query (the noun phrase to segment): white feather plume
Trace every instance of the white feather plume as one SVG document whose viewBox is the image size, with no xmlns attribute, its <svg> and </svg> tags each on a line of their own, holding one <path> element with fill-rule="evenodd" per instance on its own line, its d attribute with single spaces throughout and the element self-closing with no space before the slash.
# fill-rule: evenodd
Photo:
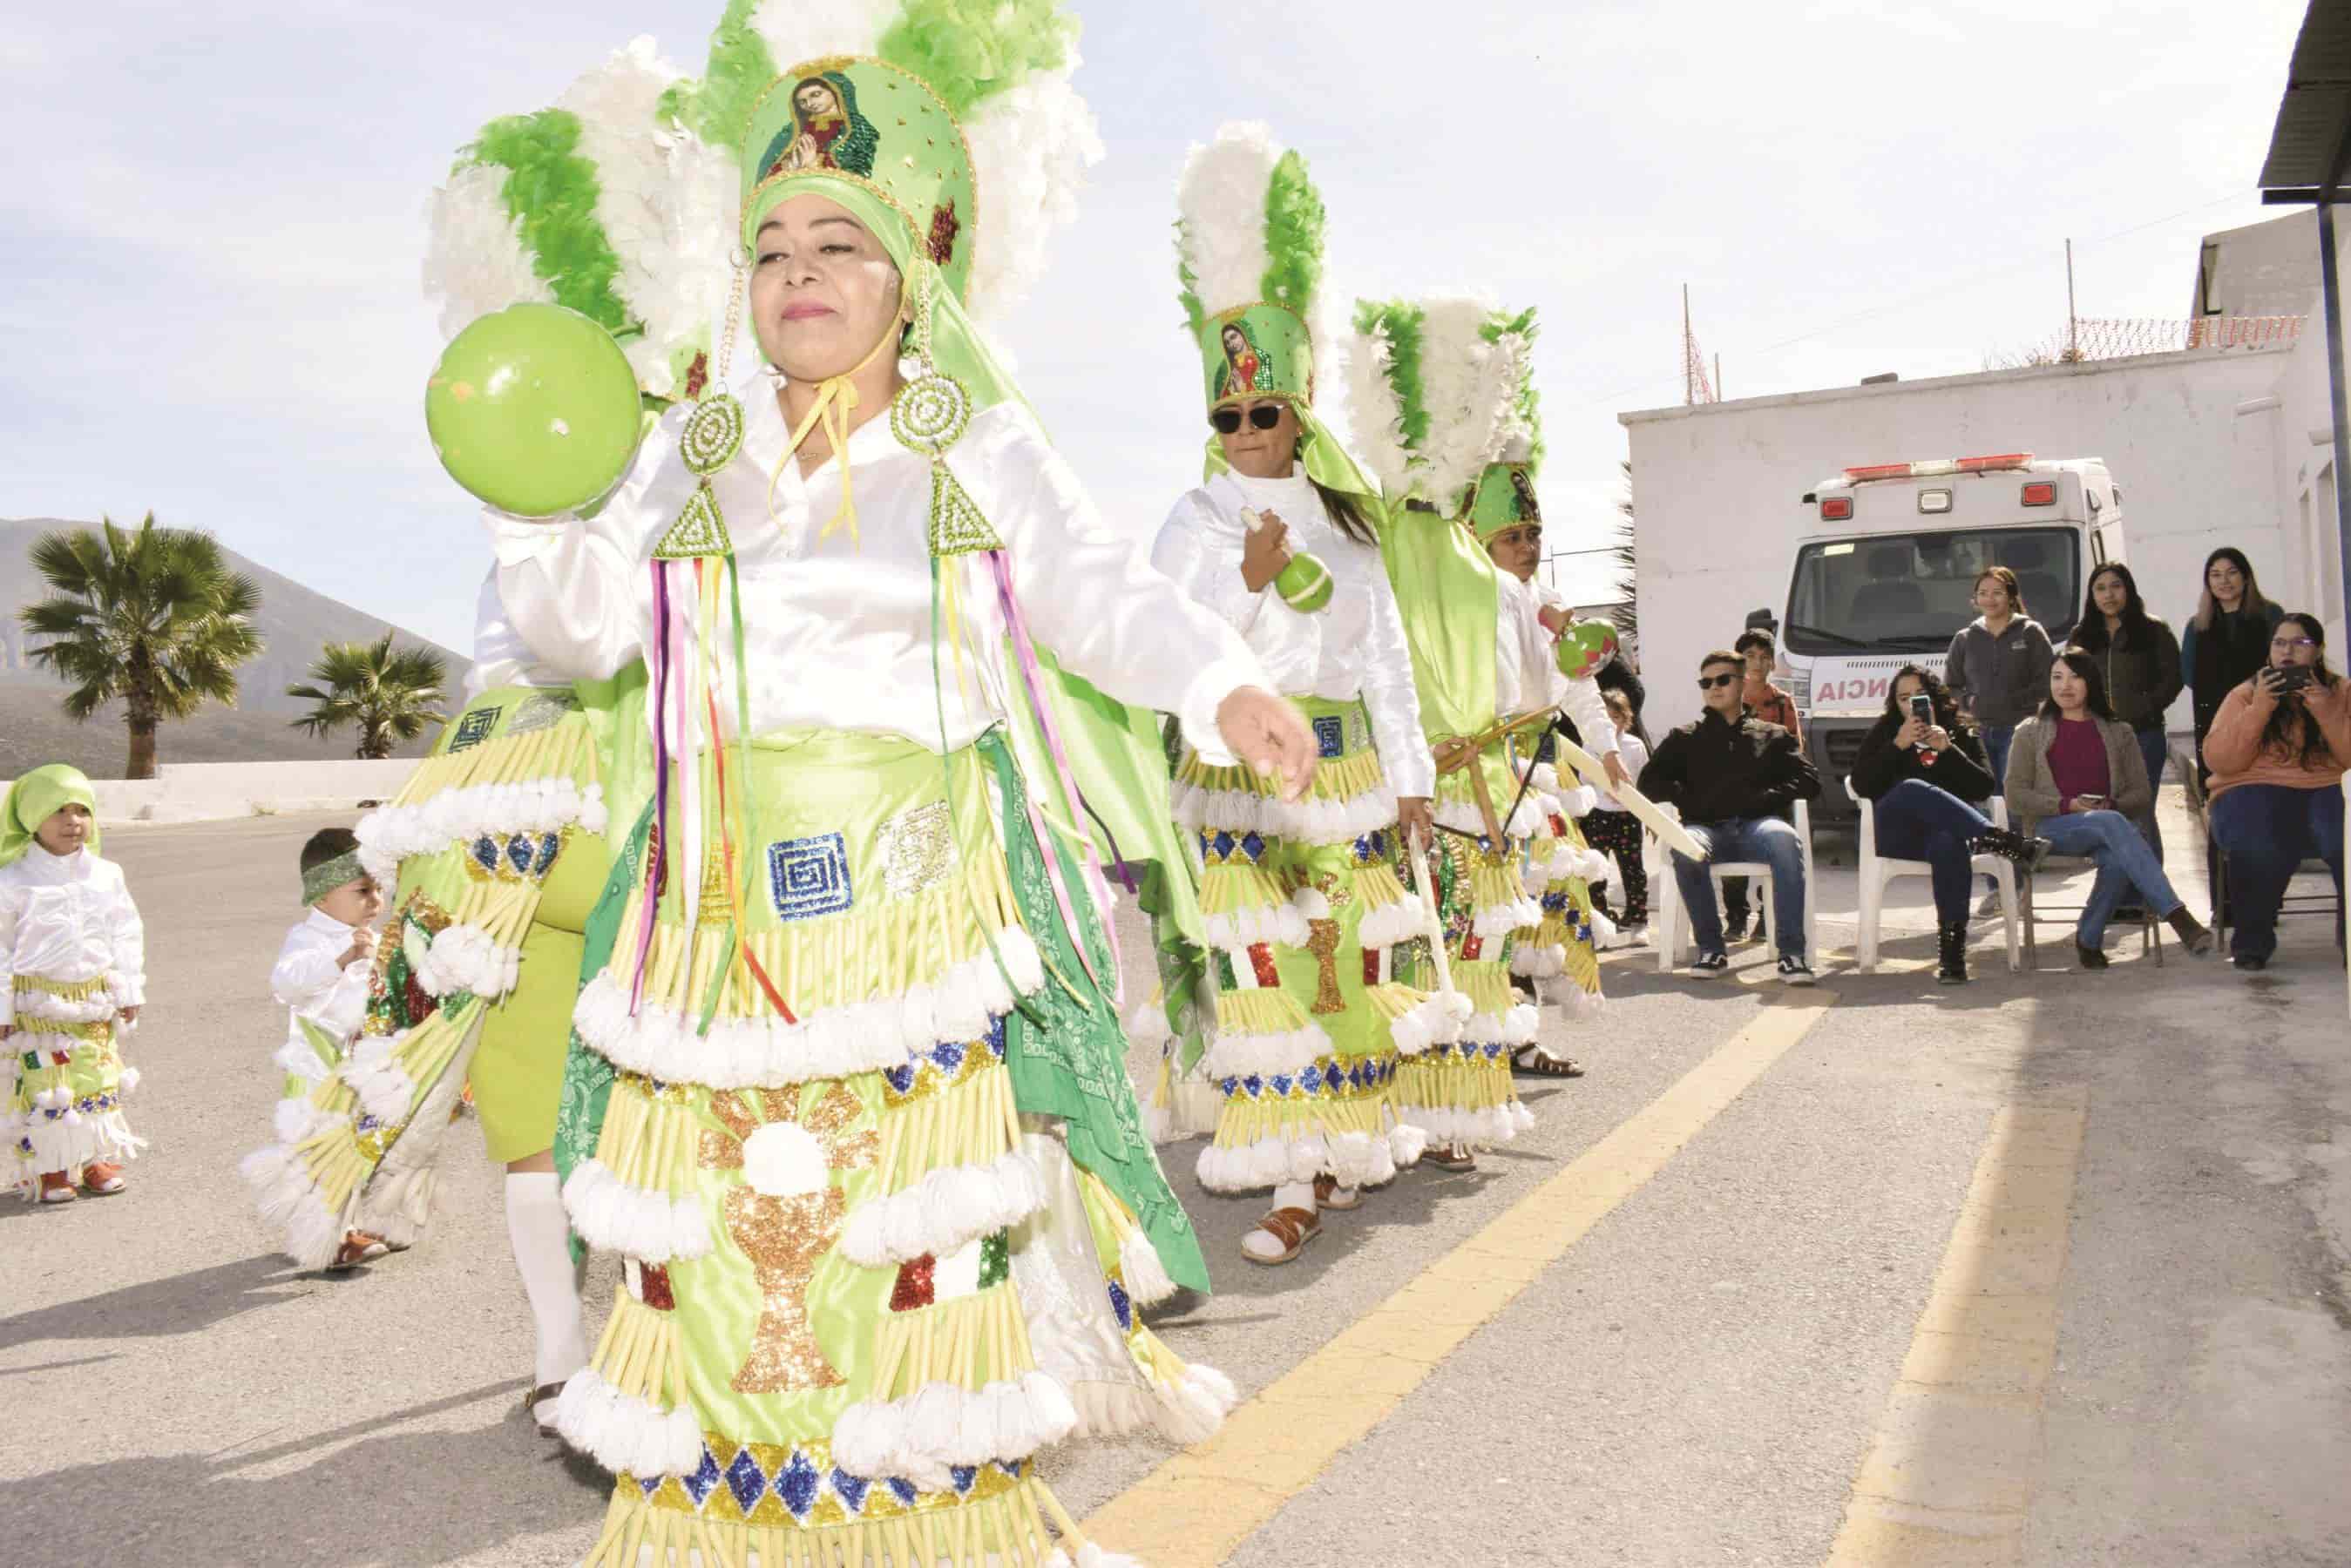
<svg viewBox="0 0 2351 1568">
<path fill-rule="evenodd" d="M 1407 449 L 1402 423 L 1404 410 L 1393 381 L 1391 347 L 1384 326 L 1370 331 L 1356 330 L 1348 334 L 1344 372 L 1350 425 L 1353 443 L 1385 493 L 1397 498 L 1408 495 L 1414 477 L 1413 453 Z"/>
<path fill-rule="evenodd" d="M 1063 74 L 1041 74 L 983 103 L 963 126 L 974 162 L 977 191 L 976 254 L 965 301 L 970 315 L 984 319 L 999 317 L 1019 303 L 1045 270 L 1048 247 L 1058 230 L 1073 221 L 1088 170 L 1105 155 L 1094 114 Z M 1078 64 L 1074 48 L 1069 51 L 1068 69 Z"/>
<path fill-rule="evenodd" d="M 1193 147 L 1178 183 L 1179 253 L 1205 313 L 1210 316 L 1259 300 L 1270 262 L 1264 221 L 1267 191 L 1283 151 L 1265 123 L 1249 121 L 1221 125 L 1209 145 Z"/>
<path fill-rule="evenodd" d="M 641 36 L 569 87 L 555 106 L 574 114 L 581 128 L 576 153 L 594 164 L 599 186 L 596 218 L 620 265 L 611 286 L 632 318 L 644 321 L 646 303 L 659 286 L 655 272 L 671 243 L 664 208 L 672 204 L 668 151 L 654 135 L 659 99 L 681 74 L 659 57 L 653 38 Z M 677 342 L 650 331 L 622 344 L 643 388 L 657 396 L 669 396 L 674 380 L 669 356 Z"/>
<path fill-rule="evenodd" d="M 521 302 L 552 302 L 552 288 L 533 273 L 531 254 L 521 239 L 519 220 L 509 215 L 500 192 L 508 173 L 501 168 L 473 164 L 454 173 L 446 185 L 435 191 L 428 205 L 428 244 L 423 270 L 426 297 L 439 302 L 439 322 L 444 337 L 451 337 L 479 317 Z"/>
<path fill-rule="evenodd" d="M 789 72 L 794 65 L 827 56 L 875 54 L 882 36 L 899 13 L 898 0 L 827 0 L 823 5 L 811 5 L 806 0 L 765 0 L 753 10 L 750 26 L 767 43 L 778 71 Z"/>
</svg>

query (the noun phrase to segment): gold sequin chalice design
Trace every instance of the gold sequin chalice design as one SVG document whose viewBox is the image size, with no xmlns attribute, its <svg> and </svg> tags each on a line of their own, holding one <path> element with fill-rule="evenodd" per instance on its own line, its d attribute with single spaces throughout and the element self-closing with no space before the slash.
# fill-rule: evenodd
<svg viewBox="0 0 2351 1568">
<path fill-rule="evenodd" d="M 711 1110 L 727 1130 L 703 1132 L 697 1158 L 704 1168 L 741 1170 L 744 1182 L 727 1192 L 721 1206 L 726 1234 L 752 1263 L 762 1301 L 748 1355 L 730 1383 L 735 1391 L 747 1394 L 793 1392 L 839 1386 L 845 1378 L 824 1357 L 811 1329 L 806 1298 L 817 1264 L 839 1238 L 845 1225 L 847 1198 L 832 1180 L 833 1172 L 872 1166 L 879 1147 L 874 1129 L 851 1130 L 864 1113 L 857 1096 L 836 1081 L 801 1112 L 802 1087 L 719 1092 L 712 1096 Z"/>
</svg>

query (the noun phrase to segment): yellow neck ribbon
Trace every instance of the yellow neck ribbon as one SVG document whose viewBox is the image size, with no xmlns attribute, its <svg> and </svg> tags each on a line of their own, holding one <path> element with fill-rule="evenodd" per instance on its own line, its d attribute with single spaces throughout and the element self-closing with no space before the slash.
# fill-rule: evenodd
<svg viewBox="0 0 2351 1568">
<path fill-rule="evenodd" d="M 819 385 L 813 403 L 790 435 L 788 445 L 772 475 L 767 501 L 770 517 L 774 519 L 774 492 L 785 464 L 791 462 L 811 431 L 821 425 L 840 471 L 842 493 L 839 506 L 820 533 L 819 539 L 828 538 L 845 523 L 854 545 L 860 538 L 853 500 L 852 469 L 846 450 L 852 415 L 861 401 L 853 379 L 872 365 L 880 354 L 899 341 L 904 322 L 903 286 L 901 312 L 861 361 L 848 372 L 825 379 Z"/>
</svg>

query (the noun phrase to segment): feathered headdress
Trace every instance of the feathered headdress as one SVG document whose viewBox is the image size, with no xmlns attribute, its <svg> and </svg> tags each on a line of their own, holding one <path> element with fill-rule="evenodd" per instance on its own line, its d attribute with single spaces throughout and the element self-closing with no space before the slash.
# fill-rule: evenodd
<svg viewBox="0 0 2351 1568">
<path fill-rule="evenodd" d="M 1210 145 L 1193 148 L 1179 182 L 1177 238 L 1180 296 L 1188 327 L 1203 355 L 1208 406 L 1244 398 L 1280 398 L 1311 404 L 1314 379 L 1311 318 L 1322 272 L 1324 211 L 1301 154 L 1280 147 L 1262 122 L 1234 122 L 1220 127 Z"/>
<path fill-rule="evenodd" d="M 1353 424 L 1367 461 L 1393 502 L 1420 499 L 1448 517 L 1468 516 L 1495 465 L 1531 467 L 1539 461 L 1540 435 L 1531 376 L 1532 313 L 1499 313 L 1490 302 L 1471 296 L 1436 296 L 1422 301 L 1358 302 L 1346 369 Z"/>
<path fill-rule="evenodd" d="M 855 178 L 899 209 L 915 244 L 972 314 L 984 319 L 1009 308 L 1040 274 L 1052 232 L 1071 218 L 1085 171 L 1102 155 L 1093 117 L 1069 80 L 1078 63 L 1075 20 L 1051 0 L 840 0 L 821 7 L 792 0 L 731 0 L 713 34 L 703 75 L 686 79 L 641 37 L 574 83 L 551 108 L 486 125 L 433 199 L 424 281 L 449 337 L 480 316 L 525 301 L 555 301 L 588 314 L 620 339 L 650 399 L 695 399 L 715 373 L 716 324 L 733 288 L 744 202 L 768 170 L 750 170 L 787 120 L 795 122 L 786 145 Z M 867 79 L 912 78 L 901 89 L 947 121 L 916 141 L 909 114 L 872 100 Z M 825 122 L 803 140 L 793 90 L 812 79 L 834 88 L 831 102 L 809 104 Z M 918 214 L 899 197 L 918 183 L 928 197 Z"/>
</svg>

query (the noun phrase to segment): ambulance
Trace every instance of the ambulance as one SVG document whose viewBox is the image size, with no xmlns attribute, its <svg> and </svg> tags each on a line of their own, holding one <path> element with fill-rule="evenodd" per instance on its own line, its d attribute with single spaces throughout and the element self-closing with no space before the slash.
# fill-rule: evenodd
<svg viewBox="0 0 2351 1568">
<path fill-rule="evenodd" d="M 2028 612 L 2062 649 L 2080 615 L 2087 579 L 2101 565 L 2126 560 L 2121 493 L 2102 459 L 2038 460 L 2029 452 L 1850 467 L 1803 494 L 1804 531 L 1793 545 L 1789 589 L 1782 611 L 1755 609 L 1745 623 L 1773 631 L 1779 644 L 1779 672 L 1803 721 L 1809 754 L 1823 781 L 1815 817 L 1850 817 L 1858 810 L 1844 786 L 1867 730 L 1882 716 L 1890 682 L 1901 666 L 1916 661 L 1940 676 L 1954 635 L 1974 618 L 1973 586 L 1983 570 L 2003 565 L 2016 573 Z"/>
</svg>

